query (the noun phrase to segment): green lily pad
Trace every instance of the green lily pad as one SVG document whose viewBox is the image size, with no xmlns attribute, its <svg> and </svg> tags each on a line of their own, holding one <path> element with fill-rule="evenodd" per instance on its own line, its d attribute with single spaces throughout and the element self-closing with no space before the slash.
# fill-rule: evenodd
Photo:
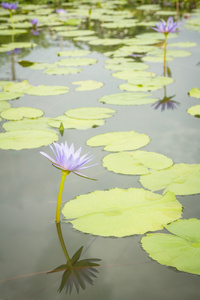
<svg viewBox="0 0 200 300">
<path fill-rule="evenodd" d="M 97 39 L 89 41 L 89 44 L 95 46 L 93 45 L 98 46 L 111 46 L 116 45 L 123 44 L 123 40 L 121 39 L 107 38 L 103 38 L 105 39 Z"/>
<path fill-rule="evenodd" d="M 24 94 L 25 93 L 11 92 L 1 92 L 0 95 L 0 101 L 11 100 L 16 99 L 23 96 Z"/>
<path fill-rule="evenodd" d="M 36 62 L 29 66 L 30 69 L 38 70 L 42 70 L 48 68 L 56 68 L 57 66 L 56 64 L 44 63 Z"/>
<path fill-rule="evenodd" d="M 103 103 L 118 105 L 137 105 L 150 104 L 154 103 L 159 100 L 156 98 L 150 98 L 151 94 L 143 93 L 136 93 L 129 92 L 125 93 L 120 93 L 109 95 L 104 96 L 97 100 Z"/>
<path fill-rule="evenodd" d="M 94 119 L 90 120 L 80 119 L 70 118 L 66 116 L 62 115 L 64 116 L 59 116 L 50 120 L 48 123 L 49 126 L 59 129 L 61 122 L 62 122 L 64 129 L 73 129 L 86 130 L 93 127 L 97 127 L 105 124 L 105 120 L 100 120 Z"/>
<path fill-rule="evenodd" d="M 1 101 L 0 104 L 0 112 L 4 111 L 5 110 L 10 108 L 11 106 L 11 104 L 5 101 Z"/>
<path fill-rule="evenodd" d="M 55 68 L 50 68 L 45 70 L 44 72 L 45 74 L 54 75 L 59 75 L 74 74 L 80 73 L 82 70 L 81 68 L 77 69 L 79 68 L 68 67 L 64 68 L 66 67 L 59 67 Z"/>
<path fill-rule="evenodd" d="M 92 40 L 98 39 L 98 37 L 96 36 L 81 36 L 74 38 L 74 41 L 88 42 Z"/>
<path fill-rule="evenodd" d="M 51 118 L 47 118 L 41 117 L 42 118 L 32 119 L 25 119 L 18 121 L 14 121 L 6 122 L 1 126 L 7 131 L 13 131 L 30 130 L 46 130 L 55 132 L 55 129 L 54 129 L 48 125 L 48 121 L 49 123 L 51 120 Z"/>
<path fill-rule="evenodd" d="M 152 193 L 143 189 L 131 188 L 127 189 L 128 190 L 116 188 L 106 191 L 95 191 L 86 195 L 81 195 L 65 204 L 62 212 L 65 218 L 72 224 L 75 229 L 86 233 L 90 233 L 95 235 L 120 237 L 138 234 L 143 234 L 149 231 L 155 231 L 163 228 L 168 223 L 181 217 L 182 206 L 176 199 L 173 193 L 168 193 L 164 196 Z"/>
<path fill-rule="evenodd" d="M 173 234 L 155 233 L 157 234 L 149 234 L 141 239 L 143 249 L 148 253 L 150 257 L 158 262 L 158 263 L 172 267 L 174 267 L 180 271 L 196 274 L 200 275 L 200 220 L 196 219 L 187 219 L 183 220 L 178 220 L 164 227 Z"/>
<path fill-rule="evenodd" d="M 151 173 L 149 169 L 160 170 L 165 169 L 169 167 L 173 164 L 173 161 L 169 158 L 163 155 L 158 153 L 138 150 L 137 151 L 131 152 L 124 152 L 114 153 L 106 155 L 103 159 L 103 166 L 107 168 L 110 171 L 121 174 L 134 175 L 139 175 Z"/>
<path fill-rule="evenodd" d="M 97 61 L 96 59 L 90 58 L 71 58 L 67 59 L 63 59 L 61 60 L 56 64 L 63 66 L 82 66 L 95 64 Z"/>
<path fill-rule="evenodd" d="M 0 148 L 6 150 L 10 149 L 15 150 L 28 149 L 37 148 L 42 146 L 46 146 L 50 144 L 54 141 L 58 141 L 58 135 L 55 133 L 49 131 L 41 130 L 21 130 L 19 131 L 12 131 L 4 133 L 0 133 Z"/>
<path fill-rule="evenodd" d="M 174 47 L 183 48 L 187 48 L 197 46 L 197 43 L 191 42 L 187 41 L 189 42 L 183 42 L 171 43 L 166 46 L 169 47 Z"/>
<path fill-rule="evenodd" d="M 4 85 L 3 86 L 3 90 L 7 92 L 13 93 L 17 94 L 15 93 L 26 93 L 24 92 L 32 86 L 27 82 L 29 81 L 25 80 L 21 82 L 10 82 Z"/>
<path fill-rule="evenodd" d="M 121 71 L 113 73 L 112 74 L 113 77 L 124 80 L 131 80 L 137 78 L 147 78 L 152 79 L 150 78 L 155 77 L 156 74 L 152 72 L 143 71 L 129 70 L 124 70 L 126 71 Z"/>
<path fill-rule="evenodd" d="M 167 55 L 173 57 L 186 57 L 191 55 L 191 52 L 190 52 L 183 50 L 167 50 Z"/>
<path fill-rule="evenodd" d="M 190 95 L 188 96 L 194 97 L 200 99 L 200 90 L 198 88 L 194 88 L 190 90 L 188 94 Z"/>
<path fill-rule="evenodd" d="M 52 86 L 40 85 L 38 86 L 33 86 L 26 90 L 25 91 L 26 94 L 39 96 L 43 96 L 58 95 L 64 94 L 69 92 L 69 88 L 65 86 Z"/>
<path fill-rule="evenodd" d="M 144 70 L 149 68 L 149 66 L 147 64 L 138 62 L 129 62 L 131 63 L 117 64 L 111 64 L 111 63 L 106 65 L 105 68 L 111 70 L 121 71 L 125 71 L 132 70 L 130 71 L 137 70 Z"/>
<path fill-rule="evenodd" d="M 196 117 L 200 118 L 200 105 L 196 105 L 191 107 L 187 110 L 188 114 L 189 114 Z"/>
<path fill-rule="evenodd" d="M 71 50 L 66 51 L 61 51 L 56 54 L 59 56 L 67 56 L 71 57 L 78 56 L 86 56 L 90 54 L 91 52 L 92 51 L 84 50 Z"/>
<path fill-rule="evenodd" d="M 117 111 L 108 108 L 96 107 L 84 107 L 82 108 L 71 109 L 65 112 L 65 115 L 68 117 L 77 119 L 92 120 L 96 120 L 100 119 L 109 118 L 113 116 L 111 115 Z"/>
<path fill-rule="evenodd" d="M 148 62 L 162 62 L 162 64 L 164 59 L 163 55 L 159 55 L 157 56 L 146 56 L 142 58 L 143 61 Z M 167 56 L 166 59 L 166 61 L 171 61 L 174 59 L 171 57 Z"/>
<path fill-rule="evenodd" d="M 24 117 L 33 119 L 36 118 L 41 117 L 44 113 L 42 110 L 34 108 L 28 107 L 19 107 L 17 108 L 10 108 L 2 112 L 1 115 L 2 118 L 8 120 L 22 120 Z"/>
<path fill-rule="evenodd" d="M 102 82 L 98 82 L 93 80 L 87 80 L 83 81 L 80 81 L 72 82 L 72 84 L 79 85 L 81 86 L 77 88 L 76 87 L 76 91 L 86 91 L 95 90 L 101 88 L 104 84 Z"/>
<path fill-rule="evenodd" d="M 19 49 L 26 48 L 33 48 L 37 45 L 36 43 L 24 42 L 12 42 L 14 43 L 5 44 L 1 45 L 0 50 L 0 52 L 12 51 L 13 50 L 16 48 L 21 48 Z"/>
<path fill-rule="evenodd" d="M 91 35 L 95 34 L 95 32 L 91 30 L 73 30 L 67 31 L 67 29 L 64 33 L 63 31 L 58 32 L 58 35 L 65 37 L 71 37 L 84 36 Z"/>
<path fill-rule="evenodd" d="M 150 142 L 150 139 L 148 135 L 144 134 L 140 134 L 134 131 L 127 131 L 123 132 L 114 132 L 101 134 L 93 137 L 88 140 L 87 141 L 87 145 L 93 147 L 101 146 L 105 146 L 103 150 L 110 151 L 118 151 L 135 150 L 145 146 L 146 145 Z"/>
<path fill-rule="evenodd" d="M 162 8 L 158 5 L 154 4 L 147 4 L 143 5 L 137 6 L 137 8 L 135 9 L 140 10 L 155 11 L 160 11 L 161 9 Z"/>
<path fill-rule="evenodd" d="M 13 29 L 15 30 L 11 29 L 2 29 L 4 30 L 0 30 L 0 36 L 3 35 L 16 35 L 23 34 L 27 33 L 27 30 L 21 29 Z"/>
<path fill-rule="evenodd" d="M 176 164 L 165 170 L 155 171 L 151 171 L 151 174 L 143 175 L 139 178 L 141 183 L 144 187 L 154 191 L 165 189 L 165 191 L 171 191 L 177 195 L 187 195 L 200 193 L 200 184 L 199 186 L 200 178 L 200 164 L 187 164 L 179 163 L 181 164 Z"/>
</svg>

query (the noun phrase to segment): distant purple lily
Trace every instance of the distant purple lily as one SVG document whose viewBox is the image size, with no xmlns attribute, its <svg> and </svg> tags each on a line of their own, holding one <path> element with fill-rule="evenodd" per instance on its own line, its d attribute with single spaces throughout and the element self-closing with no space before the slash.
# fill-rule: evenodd
<svg viewBox="0 0 200 300">
<path fill-rule="evenodd" d="M 66 14 L 67 12 L 67 11 L 61 8 L 59 9 L 57 9 L 56 12 L 60 15 Z"/>
<path fill-rule="evenodd" d="M 22 52 L 23 51 L 19 48 L 16 48 L 10 51 L 5 52 L 10 55 L 15 54 L 17 55 L 18 54 Z"/>
<path fill-rule="evenodd" d="M 2 2 L 1 5 L 4 9 L 12 10 L 16 10 L 18 5 L 18 1 L 17 3 L 14 3 Z"/>
<path fill-rule="evenodd" d="M 160 21 L 156 24 L 156 28 L 154 27 L 152 27 L 152 29 L 160 33 L 168 34 L 169 33 L 174 33 L 179 32 L 178 26 L 179 27 L 180 25 L 176 22 L 174 22 L 172 17 L 170 16 L 167 21 L 166 23 L 164 20 Z"/>
<path fill-rule="evenodd" d="M 38 20 L 39 19 L 35 18 L 30 21 L 32 25 L 32 28 L 31 33 L 36 36 L 37 35 L 39 35 L 39 30 L 37 26 L 38 26 Z"/>
</svg>

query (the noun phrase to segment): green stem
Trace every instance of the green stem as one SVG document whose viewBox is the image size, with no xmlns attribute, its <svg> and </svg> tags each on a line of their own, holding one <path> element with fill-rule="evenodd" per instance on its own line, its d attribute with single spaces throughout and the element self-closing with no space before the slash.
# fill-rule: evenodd
<svg viewBox="0 0 200 300">
<path fill-rule="evenodd" d="M 71 172 L 68 171 L 62 171 L 62 175 L 59 191 L 57 201 L 56 217 L 56 222 L 59 223 L 60 221 L 60 210 L 61 206 L 62 194 L 65 180 L 66 176 Z"/>
<path fill-rule="evenodd" d="M 15 30 L 14 22 L 13 21 L 12 16 L 12 12 L 10 10 L 10 19 L 11 25 L 13 30 Z"/>
<path fill-rule="evenodd" d="M 165 33 L 164 49 L 164 76 L 166 76 L 166 59 L 167 45 L 167 37 L 168 33 Z"/>
<path fill-rule="evenodd" d="M 68 264 L 70 262 L 70 258 L 66 248 L 65 245 L 64 240 L 62 234 L 60 223 L 56 223 L 57 231 L 60 243 L 64 254 Z"/>
</svg>

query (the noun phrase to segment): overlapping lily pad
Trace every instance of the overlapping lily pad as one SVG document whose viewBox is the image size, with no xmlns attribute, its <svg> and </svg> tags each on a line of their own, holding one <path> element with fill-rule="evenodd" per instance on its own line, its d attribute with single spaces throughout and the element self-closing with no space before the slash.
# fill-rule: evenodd
<svg viewBox="0 0 200 300">
<path fill-rule="evenodd" d="M 172 159 L 169 158 L 163 155 L 158 153 L 138 150 L 137 151 L 131 152 L 124 152 L 114 153 L 106 155 L 103 159 L 103 166 L 107 168 L 107 169 L 116 173 L 122 174 L 133 175 L 139 175 L 146 174 L 150 173 L 150 169 L 159 170 L 165 169 L 171 166 L 173 163 Z"/>
<path fill-rule="evenodd" d="M 2 118 L 8 120 L 21 120 L 24 118 L 30 118 L 32 119 L 41 117 L 44 113 L 42 110 L 34 108 L 28 107 L 19 107 L 17 108 L 10 108 L 2 112 L 1 115 Z"/>
<path fill-rule="evenodd" d="M 0 133 L 0 148 L 6 150 L 11 149 L 13 150 L 30 149 L 48 145 L 52 143 L 53 141 L 57 141 L 58 140 L 58 136 L 56 133 L 44 130 L 20 130 L 18 131 L 12 131 L 4 133 Z"/>
<path fill-rule="evenodd" d="M 125 93 L 120 93 L 109 95 L 104 96 L 97 100 L 103 103 L 111 104 L 116 105 L 139 105 L 150 104 L 154 103 L 159 99 L 155 98 L 151 98 L 149 97 L 153 94 L 143 93 L 135 93 L 129 92 Z"/>
<path fill-rule="evenodd" d="M 179 163 L 181 164 L 176 164 L 165 170 L 155 171 L 151 171 L 151 173 L 146 175 L 142 175 L 140 178 L 140 182 L 144 187 L 154 191 L 165 189 L 165 191 L 171 191 L 177 195 L 187 195 L 200 193 L 200 164 L 189 164 Z"/>
<path fill-rule="evenodd" d="M 150 142 L 150 140 L 149 136 L 145 134 L 141 134 L 134 131 L 127 131 L 123 132 L 113 132 L 101 134 L 93 137 L 88 140 L 87 141 L 87 145 L 93 147 L 101 146 L 105 146 L 103 150 L 110 151 L 118 151 L 135 150 L 145 146 L 146 145 Z"/>
<path fill-rule="evenodd" d="M 112 114 L 116 112 L 115 110 L 107 108 L 101 107 L 82 107 L 84 108 L 79 108 L 67 110 L 65 113 L 66 116 L 71 118 L 87 120 L 96 120 L 101 119 L 108 118 L 112 117 Z"/>
<path fill-rule="evenodd" d="M 1 92 L 0 95 L 0 101 L 13 100 L 23 96 L 24 94 L 25 93 L 13 92 Z"/>
<path fill-rule="evenodd" d="M 72 82 L 72 84 L 79 85 L 81 86 L 77 88 L 76 87 L 76 91 L 88 91 L 95 90 L 101 88 L 104 84 L 102 82 L 98 82 L 93 80 L 87 80 L 83 81 L 80 81 Z"/>
<path fill-rule="evenodd" d="M 120 237 L 138 234 L 143 234 L 149 231 L 155 231 L 161 229 L 167 224 L 181 217 L 182 206 L 176 199 L 173 193 L 169 192 L 164 196 L 147 191 L 143 189 L 129 188 L 128 190 L 116 188 L 106 191 L 95 191 L 89 194 L 78 196 L 77 198 L 66 203 L 62 211 L 63 215 L 73 226 L 77 230 L 96 235 Z"/>
<path fill-rule="evenodd" d="M 158 233 L 154 234 L 149 234 L 141 239 L 143 249 L 148 253 L 150 257 L 158 262 L 158 263 L 172 267 L 174 267 L 181 271 L 200 275 L 200 220 L 196 219 L 186 219 L 184 220 L 178 220 L 170 224 L 165 226 L 168 231 L 173 234 Z"/>
</svg>

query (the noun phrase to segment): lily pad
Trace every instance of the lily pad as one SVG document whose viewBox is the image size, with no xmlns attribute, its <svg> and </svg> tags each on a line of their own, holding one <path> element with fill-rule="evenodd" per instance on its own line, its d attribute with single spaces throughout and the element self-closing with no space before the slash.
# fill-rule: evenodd
<svg viewBox="0 0 200 300">
<path fill-rule="evenodd" d="M 24 94 L 25 93 L 11 92 L 3 92 L 1 93 L 0 94 L 0 101 L 11 100 L 16 99 L 23 96 Z"/>
<path fill-rule="evenodd" d="M 17 108 L 10 108 L 2 112 L 1 115 L 2 118 L 8 120 L 22 120 L 24 117 L 33 119 L 36 118 L 41 117 L 44 113 L 42 110 L 34 108 L 28 107 L 19 107 Z"/>
<path fill-rule="evenodd" d="M 100 119 L 109 118 L 113 116 L 111 115 L 117 111 L 108 108 L 96 107 L 84 107 L 82 108 L 71 109 L 65 112 L 65 115 L 68 117 L 77 119 L 90 120 L 96 120 Z"/>
<path fill-rule="evenodd" d="M 144 187 L 154 191 L 165 189 L 164 193 L 165 191 L 171 191 L 177 195 L 187 195 L 200 193 L 200 164 L 187 164 L 179 163 L 181 164 L 176 164 L 165 170 L 155 171 L 151 171 L 151 173 L 146 175 L 142 175 L 140 178 L 140 182 Z"/>
<path fill-rule="evenodd" d="M 187 219 L 183 220 L 178 220 L 164 227 L 173 234 L 158 233 L 154 234 L 149 234 L 141 239 L 143 249 L 148 253 L 150 257 L 158 262 L 158 263 L 172 267 L 174 267 L 180 271 L 196 274 L 200 275 L 200 220 L 196 219 Z"/>
<path fill-rule="evenodd" d="M 189 42 L 183 42 L 171 43 L 166 46 L 169 47 L 174 47 L 183 48 L 187 48 L 197 46 L 197 43 L 191 42 L 187 41 Z"/>
<path fill-rule="evenodd" d="M 13 131 L 30 130 L 46 130 L 55 132 L 56 129 L 54 129 L 48 125 L 48 121 L 49 123 L 51 120 L 51 118 L 47 118 L 41 117 L 42 118 L 32 119 L 25 119 L 18 121 L 14 121 L 6 122 L 1 126 L 7 131 Z"/>
<path fill-rule="evenodd" d="M 5 101 L 1 101 L 0 104 L 0 112 L 4 111 L 5 110 L 10 108 L 11 106 L 11 104 Z"/>
<path fill-rule="evenodd" d="M 3 35 L 16 35 L 23 34 L 27 33 L 27 30 L 21 29 L 13 29 L 15 30 L 11 29 L 2 29 L 4 30 L 0 30 L 0 36 Z"/>
<path fill-rule="evenodd" d="M 143 93 L 136 93 L 129 92 L 125 93 L 120 93 L 109 95 L 104 96 L 97 100 L 103 103 L 118 105 L 137 105 L 150 104 L 154 103 L 159 99 L 155 98 L 150 98 L 151 94 Z"/>
<path fill-rule="evenodd" d="M 50 120 L 48 123 L 48 125 L 54 128 L 59 128 L 62 122 L 64 129 L 73 129 L 86 130 L 93 127 L 97 127 L 105 124 L 105 120 L 100 120 L 94 119 L 90 120 L 80 119 L 70 118 L 66 116 L 62 115 L 64 116 L 59 116 Z"/>
<path fill-rule="evenodd" d="M 101 134 L 93 137 L 88 140 L 87 141 L 87 145 L 93 147 L 102 146 L 106 146 L 102 149 L 104 150 L 109 151 L 116 151 L 135 150 L 145 146 L 146 145 L 150 142 L 150 139 L 148 135 L 144 134 L 140 134 L 134 131 L 126 131 L 124 132 L 114 132 Z"/>
<path fill-rule="evenodd" d="M 19 131 L 12 131 L 4 133 L 0 133 L 0 148 L 6 150 L 11 149 L 15 150 L 28 149 L 37 148 L 42 146 L 46 146 L 50 144 L 54 141 L 58 141 L 58 135 L 55 133 L 49 131 L 41 130 L 21 130 Z"/>
<path fill-rule="evenodd" d="M 111 63 L 106 65 L 105 68 L 111 70 L 121 71 L 126 70 L 124 71 L 131 70 L 144 70 L 149 68 L 149 66 L 147 64 L 138 62 L 129 62 L 131 63 L 117 64 L 111 64 Z"/>
<path fill-rule="evenodd" d="M 7 92 L 13 93 L 17 94 L 15 93 L 25 93 L 25 91 L 31 87 L 31 86 L 27 80 L 25 80 L 21 82 L 10 82 L 4 85 L 3 86 L 3 90 Z"/>
<path fill-rule="evenodd" d="M 116 188 L 106 191 L 95 191 L 86 195 L 81 195 L 65 204 L 62 212 L 65 218 L 72 224 L 75 229 L 86 233 L 90 233 L 95 235 L 120 237 L 138 234 L 143 234 L 149 231 L 155 231 L 163 228 L 168 223 L 181 217 L 182 206 L 176 199 L 173 193 L 168 193 L 164 196 L 152 193 L 143 189 L 131 188 L 127 189 L 128 190 Z"/>
<path fill-rule="evenodd" d="M 37 45 L 36 43 L 24 42 L 12 42 L 14 43 L 5 44 L 1 45 L 0 49 L 0 53 L 1 52 L 11 51 L 17 48 L 33 48 Z"/>
<path fill-rule="evenodd" d="M 52 86 L 41 85 L 37 86 L 33 86 L 26 90 L 25 93 L 31 95 L 42 96 L 59 95 L 64 94 L 69 92 L 69 88 L 65 86 Z"/>
<path fill-rule="evenodd" d="M 111 46 L 116 45 L 123 44 L 123 40 L 121 39 L 107 38 L 103 38 L 105 39 L 97 39 L 89 41 L 89 44 L 95 46 L 93 45 L 98 46 Z"/>
<path fill-rule="evenodd" d="M 59 65 L 66 66 L 82 66 L 95 64 L 97 61 L 97 59 L 91 58 L 70 58 L 68 59 L 64 59 L 60 60 L 57 64 Z"/>
<path fill-rule="evenodd" d="M 131 152 L 124 152 L 114 153 L 106 155 L 103 159 L 103 166 L 107 168 L 107 169 L 116 173 L 122 174 L 133 175 L 139 175 L 146 174 L 150 173 L 150 169 L 159 170 L 165 169 L 169 167 L 173 164 L 173 161 L 169 158 L 163 155 L 158 153 L 138 150 L 137 151 Z"/>
<path fill-rule="evenodd" d="M 91 52 L 92 51 L 84 50 L 71 50 L 66 51 L 61 51 L 56 54 L 59 56 L 67 56 L 71 57 L 78 56 L 85 56 L 90 54 Z"/>
<path fill-rule="evenodd" d="M 200 118 L 200 105 L 196 105 L 191 107 L 187 110 L 188 114 L 189 114 L 196 117 Z"/>
<path fill-rule="evenodd" d="M 188 94 L 190 95 L 188 96 L 194 97 L 200 99 L 200 90 L 198 88 L 194 88 L 190 90 Z"/>
<path fill-rule="evenodd" d="M 70 37 L 74 38 L 72 37 L 83 36 L 91 35 L 95 34 L 95 32 L 91 30 L 73 30 L 67 31 L 67 29 L 64 33 L 63 31 L 58 32 L 58 35 L 65 37 Z"/>
<path fill-rule="evenodd" d="M 137 78 L 147 78 L 152 79 L 150 78 L 155 77 L 156 74 L 152 72 L 142 71 L 131 70 L 127 70 L 125 71 L 121 71 L 113 73 L 112 74 L 113 77 L 124 80 L 131 80 Z"/>
<path fill-rule="evenodd" d="M 44 72 L 45 74 L 54 75 L 59 75 L 74 74 L 80 73 L 82 70 L 81 68 L 77 69 L 79 68 L 68 67 L 64 68 L 66 67 L 59 67 L 55 68 L 50 68 L 45 70 Z"/>
<path fill-rule="evenodd" d="M 102 82 L 98 82 L 93 80 L 84 80 L 86 81 L 81 81 L 73 82 L 71 83 L 77 85 L 81 85 L 80 87 L 76 88 L 76 91 L 86 91 L 95 90 L 101 88 L 104 84 Z"/>
</svg>

